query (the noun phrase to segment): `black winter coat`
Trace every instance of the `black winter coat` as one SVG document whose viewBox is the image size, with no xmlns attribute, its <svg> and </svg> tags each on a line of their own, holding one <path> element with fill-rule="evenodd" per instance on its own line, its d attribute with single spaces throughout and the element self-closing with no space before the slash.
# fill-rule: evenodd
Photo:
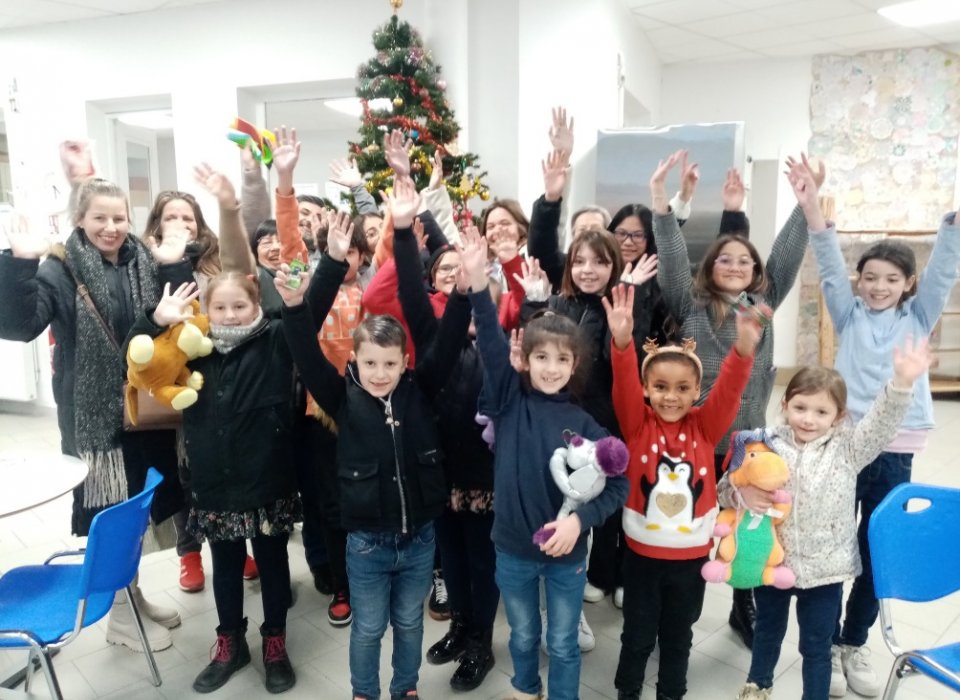
<svg viewBox="0 0 960 700">
<path fill-rule="evenodd" d="M 448 483 L 452 489 L 493 491 L 493 453 L 482 439 L 482 427 L 475 422 L 479 395 L 483 385 L 483 368 L 479 352 L 467 334 L 472 311 L 469 298 L 454 291 L 446 303 L 454 317 L 460 319 L 460 327 L 449 329 L 452 334 L 461 338 L 459 346 L 453 350 L 458 356 L 449 378 L 437 394 L 434 402 Z M 422 281 L 422 269 L 417 258 L 417 243 L 410 230 L 401 229 L 395 232 L 394 248 L 398 278 L 398 293 L 405 317 L 415 344 L 418 369 L 429 375 L 434 373 L 439 353 L 449 352 L 443 348 L 439 331 L 442 323 L 436 318 Z"/>
<path fill-rule="evenodd" d="M 41 262 L 0 254 L 0 337 L 7 340 L 29 342 L 36 338 L 49 326 L 55 339 L 52 386 L 55 400 L 63 454 L 77 456 L 74 399 L 76 347 L 76 285 L 62 260 L 52 256 Z M 154 498 L 152 514 L 154 522 L 161 522 L 180 510 L 183 500 L 177 469 L 174 431 L 143 431 L 119 434 L 124 457 L 129 495 L 134 495 L 142 489 L 148 467 L 153 466 L 165 477 Z M 120 251 L 118 266 L 104 260 L 104 268 L 111 297 L 110 308 L 105 315 L 119 342 L 123 340 L 140 310 L 133 308 L 128 276 L 123 268 L 134 256 L 129 241 Z M 182 283 L 194 281 L 190 262 L 184 261 L 176 264 L 159 266 L 159 284 L 169 283 L 174 289 Z M 74 534 L 85 537 L 94 516 L 100 510 L 82 508 L 80 499 L 75 497 L 71 527 Z M 103 352 L 115 352 L 108 345 Z"/>
<path fill-rule="evenodd" d="M 356 365 L 351 362 L 344 377 L 324 357 L 317 341 L 317 320 L 326 318 L 348 266 L 324 255 L 318 266 L 308 294 L 311 308 L 283 309 L 283 320 L 289 343 L 303 382 L 325 412 L 334 417 L 337 425 L 337 477 L 342 526 L 347 530 L 409 532 L 438 517 L 444 509 L 448 493 L 431 399 L 446 381 L 456 357 L 456 352 L 444 351 L 437 353 L 438 362 L 430 372 L 406 371 L 388 399 L 375 398 L 360 385 Z M 444 347 L 458 347 L 462 338 L 441 329 L 441 335 L 451 340 Z M 441 326 L 454 327 L 453 322 Z"/>
<path fill-rule="evenodd" d="M 214 350 L 210 355 L 190 361 L 189 369 L 203 374 L 204 382 L 196 403 L 184 410 L 183 432 L 191 474 L 191 499 L 199 509 L 220 512 L 244 512 L 296 495 L 297 489 L 294 444 L 295 376 L 293 363 L 280 320 L 265 322 L 236 347 L 226 354 Z M 151 322 L 148 312 L 142 316 L 131 333 L 146 333 L 156 336 L 164 330 Z"/>
</svg>

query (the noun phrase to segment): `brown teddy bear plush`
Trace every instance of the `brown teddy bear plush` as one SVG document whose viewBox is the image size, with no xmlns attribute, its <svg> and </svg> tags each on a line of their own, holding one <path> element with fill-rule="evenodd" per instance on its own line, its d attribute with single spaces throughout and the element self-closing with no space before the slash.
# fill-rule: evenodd
<svg viewBox="0 0 960 700">
<path fill-rule="evenodd" d="M 138 422 L 138 404 L 137 389 L 145 391 L 159 403 L 180 411 L 194 404 L 198 399 L 197 391 L 203 386 L 203 376 L 198 372 L 191 372 L 186 366 L 187 361 L 211 354 L 213 347 L 212 341 L 208 338 L 209 322 L 207 317 L 199 313 L 199 303 L 195 299 L 192 303 L 194 316 L 190 319 L 172 326 L 158 336 L 138 335 L 132 338 L 127 349 L 128 379 L 126 400 L 129 420 L 134 426 Z"/>
</svg>

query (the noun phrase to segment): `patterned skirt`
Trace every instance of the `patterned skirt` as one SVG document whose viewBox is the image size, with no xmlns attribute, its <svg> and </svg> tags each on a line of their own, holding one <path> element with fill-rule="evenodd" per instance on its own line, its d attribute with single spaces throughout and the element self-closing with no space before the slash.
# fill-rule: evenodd
<svg viewBox="0 0 960 700">
<path fill-rule="evenodd" d="M 272 536 L 292 532 L 295 522 L 302 520 L 302 505 L 299 496 L 295 494 L 289 497 L 277 499 L 256 509 L 239 512 L 213 511 L 191 508 L 187 525 L 188 529 L 200 542 L 207 541 L 214 542 L 253 538 L 261 535 Z"/>
</svg>

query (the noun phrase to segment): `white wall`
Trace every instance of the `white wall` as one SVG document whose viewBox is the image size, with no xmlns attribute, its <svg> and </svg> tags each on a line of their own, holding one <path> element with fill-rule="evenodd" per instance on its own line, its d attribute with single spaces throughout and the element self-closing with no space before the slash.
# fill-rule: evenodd
<svg viewBox="0 0 960 700">
<path fill-rule="evenodd" d="M 810 135 L 809 118 L 809 103 L 812 78 L 812 59 L 803 58 L 707 64 L 668 65 L 663 67 L 660 112 L 660 123 L 745 121 L 745 150 L 748 157 L 757 160 L 783 160 L 787 155 L 806 150 Z M 774 361 L 779 366 L 787 367 L 796 365 L 797 321 L 799 310 L 799 292 L 796 284 L 774 318 L 775 336 Z M 784 177 L 777 184 L 777 225 L 775 229 L 762 230 L 755 227 L 751 229 L 751 237 L 764 257 L 769 252 L 773 239 L 795 205 L 793 194 Z"/>
</svg>

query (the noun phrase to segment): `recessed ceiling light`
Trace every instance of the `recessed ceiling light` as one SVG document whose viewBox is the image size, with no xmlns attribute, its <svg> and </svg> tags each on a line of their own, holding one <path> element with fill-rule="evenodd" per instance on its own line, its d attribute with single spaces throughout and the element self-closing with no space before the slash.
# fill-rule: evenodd
<svg viewBox="0 0 960 700">
<path fill-rule="evenodd" d="M 171 110 L 153 110 L 151 111 L 129 112 L 114 115 L 119 122 L 132 126 L 155 130 L 172 129 L 174 125 Z"/>
<path fill-rule="evenodd" d="M 877 9 L 878 14 L 902 26 L 913 27 L 925 26 L 960 21 L 960 3 L 955 0 L 914 0 Z"/>
</svg>

